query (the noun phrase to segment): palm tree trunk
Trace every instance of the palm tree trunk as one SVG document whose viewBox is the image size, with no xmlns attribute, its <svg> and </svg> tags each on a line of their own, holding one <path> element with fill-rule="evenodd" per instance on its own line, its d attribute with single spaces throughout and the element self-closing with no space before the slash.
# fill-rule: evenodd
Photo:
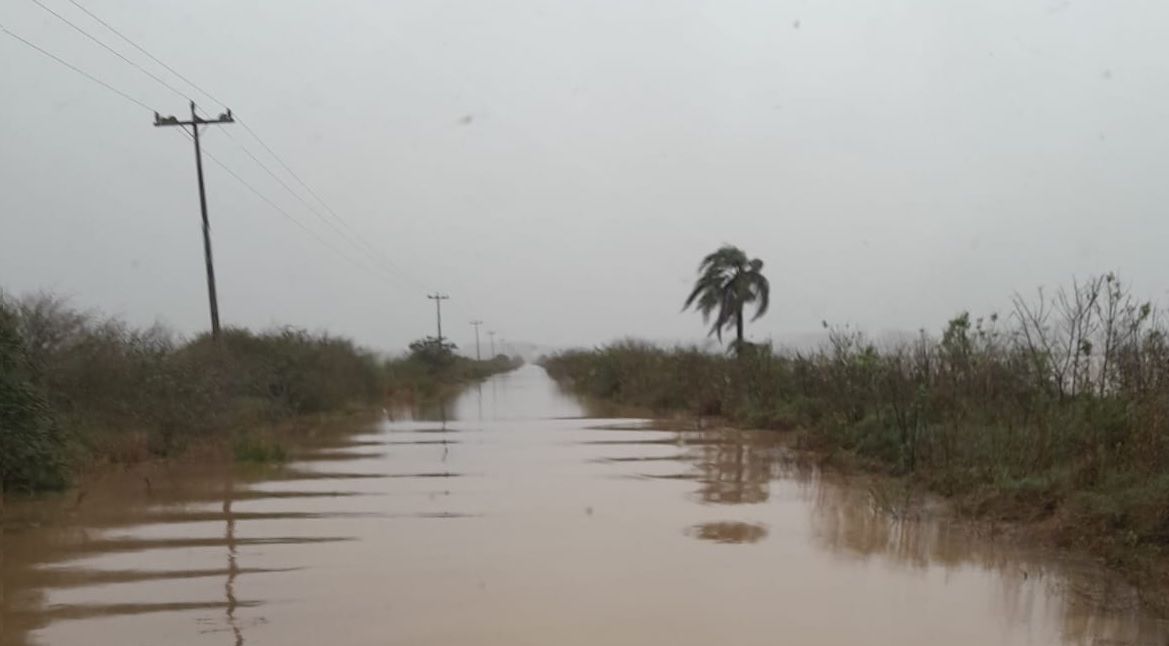
<svg viewBox="0 0 1169 646">
<path fill-rule="evenodd" d="M 736 331 L 738 344 L 741 346 L 744 340 L 744 330 L 743 307 L 741 304 L 737 311 L 736 320 Z"/>
</svg>

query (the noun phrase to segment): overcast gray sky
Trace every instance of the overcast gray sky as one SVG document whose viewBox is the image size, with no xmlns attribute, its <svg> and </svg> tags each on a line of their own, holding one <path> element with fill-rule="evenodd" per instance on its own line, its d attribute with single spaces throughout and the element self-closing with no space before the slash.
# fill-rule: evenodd
<svg viewBox="0 0 1169 646">
<path fill-rule="evenodd" d="M 697 316 L 678 312 L 701 256 L 727 241 L 764 260 L 773 286 L 773 313 L 748 329 L 755 339 L 809 332 L 823 319 L 873 330 L 939 328 L 956 310 L 1000 310 L 1014 291 L 1068 282 L 1072 276 L 1118 269 L 1144 296 L 1164 296 L 1169 94 L 1169 4 L 1128 0 L 797 1 L 367 0 L 202 0 L 76 0 L 229 106 L 383 258 L 375 258 L 328 228 L 251 160 L 238 143 L 283 173 L 240 124 L 208 129 L 205 149 L 330 244 L 371 269 L 363 272 L 302 231 L 209 161 L 207 179 L 223 321 L 233 325 L 296 324 L 350 335 L 371 346 L 393 350 L 434 329 L 429 289 L 450 293 L 445 319 L 449 333 L 466 345 L 475 317 L 509 338 L 551 344 L 595 343 L 626 335 L 665 339 L 699 338 L 706 332 Z M 177 129 L 155 129 L 152 114 L 0 33 L 0 287 L 12 293 L 45 288 L 145 325 L 158 319 L 189 333 L 208 326 L 192 145 Z M 165 114 L 184 114 L 185 100 L 75 32 L 30 0 L 3 0 L 0 24 Z M 66 0 L 39 0 L 217 113 L 222 109 L 121 41 Z"/>
</svg>

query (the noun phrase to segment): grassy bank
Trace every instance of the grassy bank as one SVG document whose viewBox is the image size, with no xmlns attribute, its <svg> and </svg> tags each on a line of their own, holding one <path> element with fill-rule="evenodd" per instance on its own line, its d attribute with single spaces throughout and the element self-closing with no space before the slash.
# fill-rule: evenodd
<svg viewBox="0 0 1169 646">
<path fill-rule="evenodd" d="M 1156 306 L 1134 300 L 1110 274 L 1030 299 L 1016 297 L 1008 315 L 975 319 L 959 314 L 937 336 L 922 332 L 915 340 L 879 345 L 850 328 L 829 328 L 829 343 L 813 351 L 778 351 L 766 345 L 743 346 L 736 356 L 716 355 L 693 348 L 664 349 L 632 340 L 593 350 L 560 353 L 542 361 L 551 376 L 581 394 L 657 411 L 720 417 L 735 425 L 795 431 L 802 445 L 823 455 L 900 476 L 952 497 L 958 507 L 971 515 L 1025 522 L 1044 529 L 1060 545 L 1086 548 L 1121 563 L 1165 562 L 1169 555 L 1169 326 Z"/>
<path fill-rule="evenodd" d="M 161 326 L 137 329 L 119 320 L 76 310 L 52 296 L 5 297 L 0 293 L 0 483 L 7 492 L 61 489 L 77 469 L 102 463 L 126 463 L 184 454 L 192 445 L 214 443 L 234 447 L 238 458 L 252 461 L 282 452 L 268 440 L 261 446 L 247 438 L 252 428 L 281 428 L 281 422 L 298 416 L 339 413 L 382 404 L 409 393 L 409 399 L 423 398 L 514 367 L 506 356 L 480 362 L 455 356 L 451 347 L 441 347 L 437 356 L 415 350 L 401 357 L 384 358 L 343 338 L 292 328 L 255 332 L 243 329 L 225 329 L 217 342 L 205 335 L 187 339 Z"/>
</svg>

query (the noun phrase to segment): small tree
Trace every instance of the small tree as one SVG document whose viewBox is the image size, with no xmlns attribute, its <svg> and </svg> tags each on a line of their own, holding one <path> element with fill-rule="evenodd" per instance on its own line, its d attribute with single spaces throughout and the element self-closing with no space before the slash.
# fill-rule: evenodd
<svg viewBox="0 0 1169 646">
<path fill-rule="evenodd" d="M 447 342 L 437 337 L 426 337 L 410 344 L 410 359 L 424 365 L 433 373 L 438 373 L 450 368 L 455 363 L 457 346 L 452 343 Z"/>
</svg>

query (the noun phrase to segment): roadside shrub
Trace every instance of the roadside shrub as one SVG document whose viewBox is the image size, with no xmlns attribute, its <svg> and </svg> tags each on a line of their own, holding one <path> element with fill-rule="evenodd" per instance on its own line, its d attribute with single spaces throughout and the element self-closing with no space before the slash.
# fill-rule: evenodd
<svg viewBox="0 0 1169 646">
<path fill-rule="evenodd" d="M 1134 299 L 1117 277 L 1108 273 L 1032 299 L 1016 296 L 1007 317 L 958 314 L 935 337 L 923 331 L 914 339 L 880 346 L 855 329 L 825 325 L 828 342 L 810 352 L 777 351 L 766 345 L 753 345 L 731 356 L 689 348 L 662 348 L 629 339 L 596 349 L 562 352 L 541 361 L 551 376 L 578 393 L 657 410 L 719 415 L 734 423 L 758 428 L 799 429 L 808 447 L 851 453 L 894 473 L 909 475 L 947 493 L 996 491 L 1009 500 L 1029 498 L 1047 508 L 1073 491 L 1098 493 L 1084 498 L 1083 513 L 1094 520 L 1109 517 L 1137 542 L 1169 546 L 1164 484 L 1169 478 L 1169 326 L 1157 306 Z"/>
<path fill-rule="evenodd" d="M 516 363 L 504 356 L 480 362 L 453 356 L 438 369 L 417 357 L 387 361 L 347 339 L 288 326 L 259 332 L 238 328 L 224 329 L 218 341 L 205 334 L 188 340 L 160 325 L 139 329 L 119 320 L 77 310 L 52 294 L 36 293 L 15 299 L 0 294 L 0 480 L 8 490 L 29 491 L 63 487 L 68 466 L 89 461 L 129 462 L 180 453 L 193 443 L 230 440 L 237 431 L 298 415 L 328 413 L 381 402 L 397 389 L 436 390 L 447 384 L 460 384 L 514 368 Z M 270 461 L 270 449 L 236 444 L 238 459 Z"/>
<path fill-rule="evenodd" d="M 17 334 L 16 319 L 4 303 L 0 302 L 0 491 L 27 491 L 60 489 L 66 485 L 64 462 L 64 444 L 44 398 L 33 386 L 29 380 L 24 348 Z"/>
</svg>

